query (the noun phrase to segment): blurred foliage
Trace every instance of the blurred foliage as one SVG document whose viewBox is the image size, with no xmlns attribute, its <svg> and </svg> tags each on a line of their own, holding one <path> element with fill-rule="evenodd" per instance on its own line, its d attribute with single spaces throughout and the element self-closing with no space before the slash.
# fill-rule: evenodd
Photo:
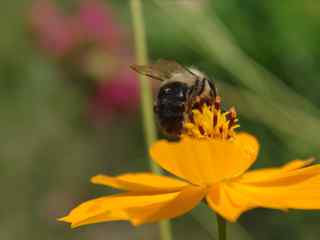
<svg viewBox="0 0 320 240">
<path fill-rule="evenodd" d="M 74 85 L 67 81 L 53 60 L 45 56 L 32 39 L 28 25 L 27 15 L 33 0 L 14 1 L 4 0 L 0 10 L 0 105 L 1 109 L 0 166 L 0 180 L 3 191 L 0 212 L 0 239 L 158 239 L 156 227 L 146 226 L 135 230 L 126 223 L 111 223 L 86 227 L 70 231 L 66 225 L 57 223 L 56 219 L 77 203 L 94 196 L 103 194 L 109 191 L 89 184 L 89 178 L 96 173 L 107 172 L 113 174 L 130 171 L 147 171 L 147 162 L 142 135 L 140 117 L 138 113 L 130 118 L 119 115 L 104 126 L 94 126 L 86 117 L 87 98 Z M 188 9 L 177 9 L 174 1 L 144 1 L 151 59 L 167 58 L 189 65 L 195 65 L 217 80 L 218 87 L 227 107 L 233 104 L 240 109 L 241 128 L 256 134 L 261 142 L 261 153 L 256 167 L 278 165 L 294 158 L 306 158 L 310 156 L 319 156 L 320 104 L 319 59 L 320 23 L 320 2 L 309 0 L 304 1 L 292 0 L 249 1 L 232 0 L 202 1 Z M 282 212 L 258 209 L 245 214 L 240 221 L 253 239 L 318 239 L 319 233 L 317 212 L 291 211 L 287 214 Z M 178 239 L 210 239 L 206 229 L 189 215 L 174 221 L 174 232 Z M 112 3 L 124 24 L 131 28 L 127 1 L 104 1 L 108 4 Z M 72 8 L 77 1 L 58 0 L 59 4 L 67 9 Z"/>
</svg>

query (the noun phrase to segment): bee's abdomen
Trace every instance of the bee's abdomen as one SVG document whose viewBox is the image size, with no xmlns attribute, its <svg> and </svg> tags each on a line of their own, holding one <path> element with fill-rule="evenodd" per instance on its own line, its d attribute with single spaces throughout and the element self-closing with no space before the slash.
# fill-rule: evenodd
<svg viewBox="0 0 320 240">
<path fill-rule="evenodd" d="M 183 125 L 184 115 L 184 105 L 182 102 L 181 105 L 171 104 L 159 104 L 157 108 L 157 112 L 159 120 L 159 122 L 163 130 L 169 134 L 174 135 L 180 134 Z"/>
<path fill-rule="evenodd" d="M 171 135 L 180 135 L 183 125 L 186 100 L 186 96 L 188 89 L 187 85 L 183 83 L 177 82 L 173 82 L 162 86 L 159 92 L 157 102 L 155 108 L 161 127 L 165 132 Z"/>
</svg>

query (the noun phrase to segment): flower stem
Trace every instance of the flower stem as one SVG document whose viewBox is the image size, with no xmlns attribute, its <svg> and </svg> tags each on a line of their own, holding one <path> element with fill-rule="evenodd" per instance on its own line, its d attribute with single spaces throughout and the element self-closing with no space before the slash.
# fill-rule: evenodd
<svg viewBox="0 0 320 240">
<path fill-rule="evenodd" d="M 218 239 L 221 240 L 226 240 L 227 236 L 226 231 L 226 222 L 224 218 L 223 218 L 218 214 L 216 214 L 217 218 L 218 233 L 219 237 Z"/>
<path fill-rule="evenodd" d="M 145 140 L 148 148 L 150 147 L 152 143 L 156 140 L 156 129 L 154 121 L 153 105 L 151 89 L 149 80 L 143 75 L 139 75 L 140 85 L 140 93 L 142 113 Z M 145 35 L 143 15 L 142 11 L 141 0 L 130 0 L 131 13 L 132 19 L 135 44 L 136 60 L 137 64 L 142 65 L 146 65 L 148 62 L 148 56 L 146 43 L 145 39 Z M 172 240 L 171 226 L 169 221 L 161 221 L 160 224 L 160 232 L 162 240 Z M 154 163 L 150 161 L 150 168 L 154 173 L 161 174 L 161 169 Z"/>
</svg>

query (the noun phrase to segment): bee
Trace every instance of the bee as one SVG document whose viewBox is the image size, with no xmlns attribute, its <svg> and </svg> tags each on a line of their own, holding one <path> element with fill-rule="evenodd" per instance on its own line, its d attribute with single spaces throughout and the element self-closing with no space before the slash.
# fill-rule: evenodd
<svg viewBox="0 0 320 240">
<path fill-rule="evenodd" d="M 158 118 L 160 126 L 167 135 L 178 136 L 183 132 L 183 125 L 186 120 L 190 120 L 192 117 L 192 109 L 199 108 L 203 103 L 212 104 L 217 94 L 217 90 L 213 81 L 212 81 L 203 73 L 192 67 L 186 67 L 181 65 L 174 61 L 164 60 L 159 60 L 158 62 L 148 65 L 132 65 L 131 68 L 135 71 L 148 77 L 154 79 L 161 81 L 160 87 L 154 106 L 154 110 Z"/>
</svg>

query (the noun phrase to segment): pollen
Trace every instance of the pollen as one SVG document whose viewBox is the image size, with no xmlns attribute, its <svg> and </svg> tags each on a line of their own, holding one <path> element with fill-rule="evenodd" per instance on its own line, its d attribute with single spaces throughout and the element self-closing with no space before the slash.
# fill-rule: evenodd
<svg viewBox="0 0 320 240">
<path fill-rule="evenodd" d="M 195 138 L 206 139 L 210 138 L 217 139 L 230 140 L 235 137 L 235 129 L 239 127 L 236 111 L 234 107 L 231 108 L 227 111 L 223 111 L 221 108 L 221 97 L 217 96 L 213 104 L 209 104 L 205 103 L 198 108 L 192 110 L 192 113 L 188 119 L 184 124 L 183 135 L 189 136 Z"/>
</svg>

